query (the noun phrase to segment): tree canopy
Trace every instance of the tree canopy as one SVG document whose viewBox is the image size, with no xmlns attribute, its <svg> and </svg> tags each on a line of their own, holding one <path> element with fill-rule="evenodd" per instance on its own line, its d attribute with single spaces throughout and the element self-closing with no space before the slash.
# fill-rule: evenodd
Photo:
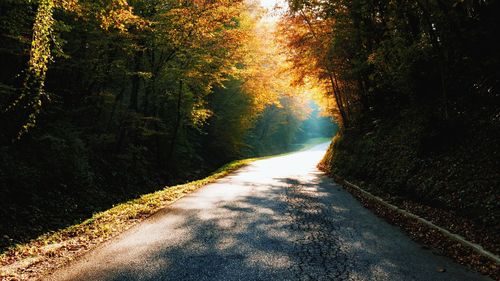
<svg viewBox="0 0 500 281">
<path fill-rule="evenodd" d="M 438 119 L 446 121 L 460 119 L 468 113 L 481 112 L 486 119 L 493 117 L 495 109 L 490 105 L 498 103 L 498 54 L 495 50 L 499 45 L 493 41 L 499 26 L 494 14 L 499 10 L 497 1 L 376 1 L 366 0 L 344 1 L 328 1 L 290 0 L 288 12 L 281 22 L 280 29 L 290 50 L 292 62 L 297 73 L 297 81 L 303 81 L 306 77 L 318 79 L 325 85 L 325 91 L 335 98 L 338 120 L 346 127 L 354 126 L 361 116 L 370 111 L 384 112 L 391 111 L 395 113 L 405 108 L 418 107 L 424 108 Z"/>
<path fill-rule="evenodd" d="M 0 121 L 2 125 L 0 132 L 0 201 L 5 225 L 16 225 L 33 217 L 38 219 L 33 227 L 7 230 L 22 238 L 63 225 L 77 218 L 82 218 L 98 209 L 152 190 L 160 186 L 199 177 L 234 159 L 288 151 L 305 139 L 306 119 L 319 120 L 309 105 L 310 87 L 291 85 L 292 77 L 286 57 L 277 41 L 273 25 L 261 20 L 265 14 L 258 2 L 235 0 L 208 1 L 204 0 L 175 1 L 171 0 L 110 0 L 100 1 L 74 0 L 12 0 L 0 2 Z M 334 128 L 332 124 L 323 136 L 332 135 Z M 12 243 L 0 237 L 2 246 Z M 62 200 L 53 201 L 54 195 Z"/>
</svg>

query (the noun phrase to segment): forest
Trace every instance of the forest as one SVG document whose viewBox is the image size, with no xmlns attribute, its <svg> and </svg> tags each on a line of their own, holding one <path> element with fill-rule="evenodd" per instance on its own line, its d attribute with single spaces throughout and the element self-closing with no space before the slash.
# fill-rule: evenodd
<svg viewBox="0 0 500 281">
<path fill-rule="evenodd" d="M 0 2 L 0 93 L 1 114 L 0 149 L 0 246 L 5 247 L 79 221 L 112 205 L 170 185 L 201 177 L 234 159 L 274 154 L 293 150 L 310 138 L 331 137 L 336 129 L 327 112 L 319 108 L 304 88 L 290 86 L 284 55 L 279 55 L 268 24 L 261 22 L 262 12 L 257 4 L 238 1 L 117 1 L 14 1 Z"/>
<path fill-rule="evenodd" d="M 311 138 L 335 138 L 319 167 L 335 177 L 348 179 L 365 186 L 373 193 L 437 218 L 471 239 L 485 244 L 495 253 L 499 253 L 500 183 L 500 47 L 498 42 L 500 2 L 491 0 L 330 0 L 286 0 L 276 19 L 269 20 L 258 2 L 238 0 L 100 0 L 1 0 L 0 8 L 0 250 L 80 221 L 101 210 L 165 186 L 200 178 L 235 159 L 269 155 L 292 151 Z"/>
<path fill-rule="evenodd" d="M 499 1 L 457 1 L 453 0 L 383 1 L 356 0 L 352 1 L 317 1 L 300 0 L 288 2 L 290 9 L 281 22 L 280 33 L 285 35 L 284 42 L 291 50 L 290 60 L 299 74 L 297 83 L 312 76 L 325 86 L 325 92 L 335 100 L 334 114 L 341 127 L 320 167 L 337 178 L 355 182 L 377 195 L 417 213 L 482 245 L 499 254 L 500 182 L 500 92 L 500 46 L 497 39 L 500 31 L 500 22 L 497 18 L 500 8 Z"/>
</svg>

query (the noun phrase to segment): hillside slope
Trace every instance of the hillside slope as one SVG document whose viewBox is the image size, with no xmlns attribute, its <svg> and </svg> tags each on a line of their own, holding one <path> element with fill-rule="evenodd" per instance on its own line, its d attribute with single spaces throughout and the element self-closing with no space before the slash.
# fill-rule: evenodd
<svg viewBox="0 0 500 281">
<path fill-rule="evenodd" d="M 332 175 L 357 183 L 372 193 L 431 220 L 484 246 L 494 253 L 500 253 L 499 240 L 495 233 L 499 233 L 500 206 L 498 185 L 500 181 L 498 150 L 500 152 L 499 127 L 491 123 L 466 122 L 442 123 L 436 122 L 414 111 L 405 111 L 391 118 L 377 119 L 373 116 L 364 118 L 360 123 L 365 125 L 349 129 L 336 137 L 320 166 Z"/>
</svg>

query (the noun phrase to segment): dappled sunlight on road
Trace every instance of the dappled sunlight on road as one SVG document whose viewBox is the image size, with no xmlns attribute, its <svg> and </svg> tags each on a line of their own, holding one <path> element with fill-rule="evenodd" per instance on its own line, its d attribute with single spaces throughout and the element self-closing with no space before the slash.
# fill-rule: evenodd
<svg viewBox="0 0 500 281">
<path fill-rule="evenodd" d="M 325 153 L 328 147 L 328 143 L 320 144 L 308 150 L 276 157 L 255 162 L 249 166 L 239 171 L 234 175 L 228 177 L 221 182 L 236 180 L 256 184 L 256 183 L 260 184 L 268 182 L 274 182 L 276 178 L 285 177 L 292 175 L 303 177 L 303 176 L 307 176 L 311 173 L 313 174 L 320 173 L 316 168 L 317 163 L 319 162 Z"/>
<path fill-rule="evenodd" d="M 317 170 L 315 166 L 326 150 L 328 144 L 321 144 L 308 150 L 257 161 L 233 174 L 189 195 L 130 230 L 114 241 L 91 253 L 67 268 L 56 273 L 49 280 L 262 280 L 407 280 L 408 276 L 417 276 L 413 280 L 436 280 L 435 265 L 442 265 L 448 269 L 446 273 L 439 273 L 447 280 L 482 280 L 475 275 L 441 257 L 432 256 L 406 237 L 398 230 L 375 217 L 348 194 Z"/>
</svg>

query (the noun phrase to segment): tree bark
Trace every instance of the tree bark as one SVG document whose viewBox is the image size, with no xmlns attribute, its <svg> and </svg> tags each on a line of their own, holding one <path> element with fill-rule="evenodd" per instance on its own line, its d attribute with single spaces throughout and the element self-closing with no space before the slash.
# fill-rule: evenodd
<svg viewBox="0 0 500 281">
<path fill-rule="evenodd" d="M 179 82 L 179 88 L 177 100 L 177 109 L 175 122 L 169 150 L 167 160 L 169 162 L 171 161 L 175 147 L 179 129 L 181 124 L 182 114 L 181 108 L 182 104 L 182 100 L 183 82 L 181 79 Z"/>
<path fill-rule="evenodd" d="M 134 72 L 132 80 L 132 85 L 130 99 L 129 105 L 129 109 L 137 112 L 138 110 L 138 97 L 140 78 L 139 80 L 138 72 L 140 68 L 140 54 L 141 53 L 137 52 L 134 57 Z"/>
</svg>

